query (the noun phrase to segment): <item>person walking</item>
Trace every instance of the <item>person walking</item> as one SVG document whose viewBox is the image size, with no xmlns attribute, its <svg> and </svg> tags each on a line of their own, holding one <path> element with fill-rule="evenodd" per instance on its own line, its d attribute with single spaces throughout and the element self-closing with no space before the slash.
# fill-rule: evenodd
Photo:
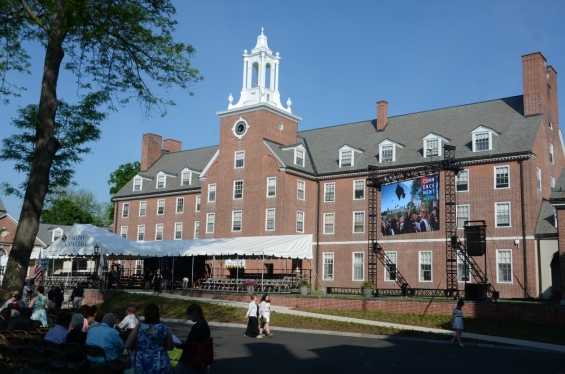
<svg viewBox="0 0 565 374">
<path fill-rule="evenodd" d="M 461 342 L 460 338 L 464 327 L 463 318 L 462 308 L 465 304 L 463 300 L 459 300 L 456 307 L 453 310 L 452 317 L 451 321 L 452 327 L 456 332 L 455 336 L 451 340 L 451 344 L 454 345 L 455 338 L 458 342 L 460 347 L 464 346 Z"/>
<path fill-rule="evenodd" d="M 73 288 L 71 298 L 73 304 L 73 308 L 76 309 L 80 308 L 82 305 L 84 293 L 84 290 L 81 284 L 81 282 L 77 282 L 75 288 Z"/>
<path fill-rule="evenodd" d="M 153 274 L 150 270 L 149 267 L 146 267 L 144 274 L 144 289 L 150 290 L 148 289 L 152 288 L 150 286 L 150 284 L 152 280 Z"/>
<path fill-rule="evenodd" d="M 185 342 L 177 345 L 177 348 L 182 349 L 183 351 L 180 358 L 174 373 L 177 374 L 203 374 L 209 372 L 209 367 L 193 367 L 191 364 L 191 351 L 195 344 L 202 341 L 210 338 L 211 332 L 208 324 L 204 316 L 202 309 L 199 304 L 193 303 L 187 308 L 186 313 L 188 315 L 188 319 L 192 320 L 194 323 Z"/>
<path fill-rule="evenodd" d="M 44 287 L 40 285 L 37 289 L 37 296 L 33 297 L 29 305 L 29 308 L 32 308 L 32 312 L 31 319 L 34 320 L 42 322 L 42 327 L 48 327 L 48 323 L 46 309 L 47 304 L 48 300 L 44 293 Z"/>
<path fill-rule="evenodd" d="M 163 278 L 161 274 L 160 269 L 156 269 L 152 282 L 154 286 L 154 294 L 157 294 L 162 292 L 161 289 L 161 285 Z"/>
<path fill-rule="evenodd" d="M 264 294 L 261 299 L 260 308 L 260 324 L 259 335 L 263 335 L 263 330 L 265 333 L 265 335 L 269 337 L 273 335 L 270 330 L 270 321 L 271 307 L 270 298 L 268 294 Z"/>
<path fill-rule="evenodd" d="M 248 319 L 248 323 L 247 328 L 245 332 L 244 337 L 258 338 L 263 338 L 259 333 L 258 317 L 260 316 L 258 301 L 257 303 L 258 298 L 256 294 L 251 295 L 251 301 L 248 310 L 246 314 L 246 318 Z"/>
</svg>

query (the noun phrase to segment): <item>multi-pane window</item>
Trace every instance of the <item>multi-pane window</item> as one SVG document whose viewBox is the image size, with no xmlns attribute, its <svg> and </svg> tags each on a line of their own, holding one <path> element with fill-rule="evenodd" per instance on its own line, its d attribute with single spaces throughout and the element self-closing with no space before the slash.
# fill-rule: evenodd
<svg viewBox="0 0 565 374">
<path fill-rule="evenodd" d="M 81 271 L 86 271 L 87 269 L 87 261 L 83 260 L 82 260 L 78 262 L 78 270 Z"/>
<path fill-rule="evenodd" d="M 355 281 L 363 281 L 364 279 L 364 252 L 354 252 L 353 255 L 353 266 L 352 273 L 353 271 L 353 276 L 352 280 Z"/>
<path fill-rule="evenodd" d="M 457 205 L 456 207 L 457 227 L 458 229 L 462 229 L 464 226 L 465 221 L 469 221 L 470 219 L 470 206 L 467 204 L 463 205 Z"/>
<path fill-rule="evenodd" d="M 209 184 L 208 189 L 208 202 L 215 202 L 216 200 L 216 184 Z"/>
<path fill-rule="evenodd" d="M 355 180 L 354 183 L 354 198 L 355 200 L 359 200 L 364 199 L 365 195 L 365 184 L 364 180 Z"/>
<path fill-rule="evenodd" d="M 127 238 L 128 227 L 126 226 L 121 226 L 121 236 L 125 238 Z"/>
<path fill-rule="evenodd" d="M 439 155 L 439 140 L 437 139 L 429 139 L 431 140 L 426 140 L 426 147 L 425 151 L 426 153 L 426 157 L 437 156 Z"/>
<path fill-rule="evenodd" d="M 353 232 L 356 233 L 363 233 L 364 231 L 365 217 L 365 212 L 354 212 L 354 223 Z"/>
<path fill-rule="evenodd" d="M 497 278 L 499 283 L 505 283 L 512 282 L 512 254 L 510 250 L 497 250 L 497 264 L 498 274 Z"/>
<path fill-rule="evenodd" d="M 323 253 L 323 280 L 334 280 L 334 253 Z"/>
<path fill-rule="evenodd" d="M 510 204 L 509 202 L 505 202 L 503 203 L 497 203 L 495 204 L 496 212 L 496 227 L 509 227 L 510 225 Z"/>
<path fill-rule="evenodd" d="M 147 202 L 145 201 L 141 201 L 139 207 L 139 216 L 146 216 L 146 212 Z"/>
<path fill-rule="evenodd" d="M 235 154 L 234 168 L 243 168 L 244 166 L 245 151 L 236 151 Z"/>
<path fill-rule="evenodd" d="M 232 211 L 232 231 L 241 231 L 242 229 L 242 210 Z"/>
<path fill-rule="evenodd" d="M 135 274 L 137 275 L 141 275 L 143 274 L 143 270 L 144 260 L 136 260 L 135 269 Z"/>
<path fill-rule="evenodd" d="M 274 230 L 275 228 L 275 209 L 273 208 L 271 208 L 266 210 L 266 230 Z"/>
<path fill-rule="evenodd" d="M 63 231 L 61 230 L 54 230 L 53 233 L 52 241 L 54 242 L 60 237 L 63 235 Z"/>
<path fill-rule="evenodd" d="M 123 203 L 122 210 L 122 217 L 125 218 L 129 217 L 129 203 Z"/>
<path fill-rule="evenodd" d="M 182 232 L 183 224 L 182 222 L 178 222 L 176 223 L 175 224 L 175 231 L 174 240 L 181 240 L 182 238 Z"/>
<path fill-rule="evenodd" d="M 495 188 L 508 188 L 509 186 L 509 166 L 496 166 L 495 169 Z"/>
<path fill-rule="evenodd" d="M 333 234 L 334 232 L 334 223 L 335 217 L 334 213 L 325 213 L 324 216 L 324 234 Z"/>
<path fill-rule="evenodd" d="M 191 179 L 191 172 L 189 171 L 183 171 L 182 173 L 181 180 L 181 184 L 182 186 L 186 186 L 190 185 Z"/>
<path fill-rule="evenodd" d="M 199 235 L 200 229 L 199 221 L 195 221 L 194 230 L 194 239 L 199 239 Z"/>
<path fill-rule="evenodd" d="M 184 198 L 182 197 L 176 199 L 176 213 L 178 214 L 183 213 L 184 209 Z"/>
<path fill-rule="evenodd" d="M 353 165 L 353 152 L 350 150 L 346 150 L 348 151 L 341 151 L 340 154 L 340 166 L 343 167 L 348 167 Z"/>
<path fill-rule="evenodd" d="M 296 149 L 295 152 L 295 164 L 299 166 L 304 166 L 304 151 L 299 149 Z"/>
<path fill-rule="evenodd" d="M 269 177 L 267 180 L 267 197 L 275 197 L 276 195 L 276 177 Z"/>
<path fill-rule="evenodd" d="M 165 175 L 161 175 L 157 176 L 157 189 L 161 189 L 165 187 Z"/>
<path fill-rule="evenodd" d="M 135 178 L 134 181 L 133 191 L 141 191 L 141 188 L 142 182 L 141 178 Z"/>
<path fill-rule="evenodd" d="M 456 191 L 460 192 L 465 191 L 469 191 L 469 175 L 468 170 L 462 170 L 456 178 Z"/>
<path fill-rule="evenodd" d="M 298 180 L 297 183 L 297 199 L 301 200 L 305 200 L 305 182 L 301 180 Z"/>
<path fill-rule="evenodd" d="M 157 241 L 159 241 L 163 239 L 163 224 L 156 224 L 155 239 Z"/>
<path fill-rule="evenodd" d="M 554 153 L 553 144 L 549 143 L 549 159 L 551 164 L 555 163 L 554 162 Z"/>
<path fill-rule="evenodd" d="M 335 183 L 325 183 L 324 188 L 324 201 L 327 202 L 331 202 L 335 201 Z"/>
<path fill-rule="evenodd" d="M 213 233 L 214 231 L 215 217 L 215 213 L 208 213 L 207 216 L 207 220 L 206 233 Z"/>
<path fill-rule="evenodd" d="M 304 232 L 304 212 L 300 211 L 297 211 L 296 220 L 296 231 L 299 232 Z"/>
<path fill-rule="evenodd" d="M 137 240 L 140 241 L 144 241 L 145 233 L 145 225 L 139 225 L 138 227 L 138 231 Z"/>
<path fill-rule="evenodd" d="M 234 181 L 234 199 L 242 199 L 243 195 L 243 180 L 236 180 L 238 181 Z"/>
<path fill-rule="evenodd" d="M 200 212 L 201 199 L 201 195 L 197 195 L 196 197 L 196 201 L 195 210 L 196 212 Z"/>
<path fill-rule="evenodd" d="M 489 135 L 488 131 L 483 133 L 479 133 L 475 134 L 474 144 L 475 146 L 475 151 L 484 151 L 489 150 Z"/>
<path fill-rule="evenodd" d="M 392 162 L 393 160 L 393 146 L 391 145 L 385 145 L 381 147 L 381 162 L 383 163 L 388 162 Z"/>
<path fill-rule="evenodd" d="M 157 211 L 157 215 L 162 215 L 164 214 L 165 206 L 165 200 L 163 199 L 159 199 L 158 202 Z"/>
<path fill-rule="evenodd" d="M 555 179 L 552 175 L 550 178 L 550 184 L 551 188 L 554 188 L 555 186 Z"/>
<path fill-rule="evenodd" d="M 386 251 L 385 254 L 388 259 L 387 263 L 389 267 L 385 266 L 384 271 L 385 277 L 385 281 L 396 281 L 397 273 L 397 252 L 395 251 Z"/>
<path fill-rule="evenodd" d="M 470 280 L 470 264 L 463 259 L 465 259 L 463 251 L 458 250 L 457 253 L 457 281 L 460 282 L 469 282 Z"/>
<path fill-rule="evenodd" d="M 541 179 L 541 170 L 540 168 L 536 168 L 536 172 L 537 186 L 537 190 L 540 191 L 542 190 Z"/>
<path fill-rule="evenodd" d="M 420 271 L 419 278 L 420 282 L 425 282 L 432 281 L 432 251 L 419 251 L 419 257 Z"/>
</svg>

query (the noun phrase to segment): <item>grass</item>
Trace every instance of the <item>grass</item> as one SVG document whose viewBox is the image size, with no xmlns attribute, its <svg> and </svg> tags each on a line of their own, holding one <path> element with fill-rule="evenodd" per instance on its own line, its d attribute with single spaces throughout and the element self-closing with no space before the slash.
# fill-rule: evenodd
<svg viewBox="0 0 565 374">
<path fill-rule="evenodd" d="M 445 335 L 409 330 L 401 330 L 392 328 L 329 320 L 320 318 L 299 316 L 280 313 L 276 313 L 271 316 L 271 323 L 275 328 L 280 327 L 370 334 L 443 340 L 447 339 Z M 465 331 L 481 334 L 500 336 L 558 344 L 565 344 L 565 330 L 547 326 L 518 321 L 505 321 L 501 324 L 499 320 L 484 318 L 465 318 Z M 149 295 L 143 295 L 118 292 L 111 298 L 99 306 L 102 310 L 123 311 L 130 305 L 134 305 L 141 314 L 146 305 L 153 303 L 159 305 L 162 318 L 186 319 L 185 310 L 193 301 L 175 299 Z M 410 325 L 444 329 L 449 330 L 450 316 L 436 315 L 427 315 L 422 318 L 419 314 L 361 311 L 352 311 L 333 309 L 301 309 L 310 312 Z M 213 303 L 200 303 L 208 321 L 212 322 L 235 323 L 246 323 L 245 315 L 246 309 L 238 307 Z M 171 358 L 175 355 L 175 351 L 171 351 Z"/>
</svg>

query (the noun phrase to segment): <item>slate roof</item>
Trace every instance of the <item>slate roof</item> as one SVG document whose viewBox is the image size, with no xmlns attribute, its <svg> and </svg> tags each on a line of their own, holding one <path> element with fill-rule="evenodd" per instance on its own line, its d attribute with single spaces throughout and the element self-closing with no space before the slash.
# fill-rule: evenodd
<svg viewBox="0 0 565 374">
<path fill-rule="evenodd" d="M 555 226 L 554 210 L 549 201 L 544 199 L 540 208 L 540 211 L 534 234 L 537 236 L 557 236 L 557 230 Z"/>
<path fill-rule="evenodd" d="M 189 168 L 196 171 L 202 171 L 206 166 L 220 146 L 213 146 L 173 153 L 165 153 L 146 171 L 139 174 L 154 179 L 150 181 L 144 179 L 141 191 L 133 191 L 133 179 L 128 182 L 114 197 L 121 197 L 143 195 L 157 193 L 168 193 L 178 191 L 184 191 L 194 189 L 200 189 L 201 183 L 197 175 L 192 177 L 192 182 L 190 186 L 181 186 L 181 171 L 185 168 Z M 166 187 L 162 189 L 156 189 L 155 175 L 161 171 L 170 174 L 176 174 L 176 177 L 167 177 Z"/>
<path fill-rule="evenodd" d="M 57 225 L 53 224 L 41 223 L 39 226 L 38 232 L 36 237 L 39 239 L 48 246 L 53 243 L 52 240 L 52 233 L 54 229 L 59 228 L 63 229 L 63 231 L 64 231 L 73 226 L 68 225 Z"/>
<path fill-rule="evenodd" d="M 552 190 L 551 194 L 550 195 L 550 202 L 555 203 L 563 203 L 565 200 L 565 169 L 564 169 L 556 181 L 555 186 Z"/>
</svg>

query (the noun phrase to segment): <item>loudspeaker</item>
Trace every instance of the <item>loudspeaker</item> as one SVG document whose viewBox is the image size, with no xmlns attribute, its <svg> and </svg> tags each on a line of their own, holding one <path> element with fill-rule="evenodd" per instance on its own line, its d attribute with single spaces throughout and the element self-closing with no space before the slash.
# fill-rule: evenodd
<svg viewBox="0 0 565 374">
<path fill-rule="evenodd" d="M 484 284 L 470 283 L 466 283 L 465 286 L 465 299 L 468 300 L 480 301 L 485 300 L 486 295 L 485 294 Z"/>
<path fill-rule="evenodd" d="M 481 226 L 465 226 L 464 228 L 466 239 L 466 243 L 467 252 L 469 256 L 483 256 L 486 251 L 486 246 L 485 227 Z"/>
</svg>

